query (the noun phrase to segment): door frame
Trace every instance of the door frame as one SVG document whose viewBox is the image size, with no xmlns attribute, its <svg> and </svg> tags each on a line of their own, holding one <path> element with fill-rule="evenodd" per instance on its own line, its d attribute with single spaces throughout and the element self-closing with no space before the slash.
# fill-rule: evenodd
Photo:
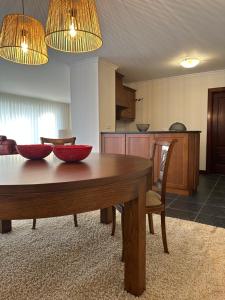
<svg viewBox="0 0 225 300">
<path fill-rule="evenodd" d="M 206 171 L 207 173 L 211 173 L 212 171 L 212 126 L 213 108 L 213 97 L 215 93 L 225 92 L 225 87 L 221 87 L 219 88 L 212 88 L 208 89 L 208 106 L 207 125 L 207 143 L 206 162 Z"/>
</svg>

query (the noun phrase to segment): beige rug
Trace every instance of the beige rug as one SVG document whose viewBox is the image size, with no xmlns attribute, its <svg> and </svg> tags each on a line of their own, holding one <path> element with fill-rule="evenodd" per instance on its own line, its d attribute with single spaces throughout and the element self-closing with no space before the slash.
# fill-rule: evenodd
<svg viewBox="0 0 225 300">
<path fill-rule="evenodd" d="M 19 300 L 26 299 L 39 300 L 58 299 L 95 300 L 136 299 L 123 290 L 123 265 L 120 261 L 121 249 L 121 235 L 119 221 L 115 237 L 110 236 L 111 226 L 99 224 L 99 212 L 78 215 L 79 228 L 74 228 L 72 216 L 37 221 L 37 230 L 31 231 L 31 221 L 17 221 L 13 222 L 14 229 L 12 233 L 0 236 L 0 300 Z M 204 300 L 225 300 L 225 230 L 192 222 L 169 218 L 167 219 L 168 237 L 170 255 L 163 254 L 158 216 L 155 216 L 156 229 L 158 233 L 154 236 L 147 235 L 147 286 L 146 291 L 139 299 L 167 300 L 171 299 Z"/>
</svg>

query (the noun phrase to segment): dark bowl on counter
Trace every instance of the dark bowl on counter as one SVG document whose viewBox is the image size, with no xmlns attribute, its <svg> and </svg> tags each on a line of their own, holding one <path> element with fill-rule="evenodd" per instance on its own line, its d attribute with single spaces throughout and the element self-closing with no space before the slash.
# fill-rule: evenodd
<svg viewBox="0 0 225 300">
<path fill-rule="evenodd" d="M 150 124 L 136 124 L 137 129 L 141 132 L 146 132 L 149 128 Z"/>
<path fill-rule="evenodd" d="M 170 131 L 178 131 L 176 132 L 183 131 L 187 131 L 187 130 L 186 126 L 182 123 L 178 122 L 176 122 L 172 124 L 169 128 Z"/>
</svg>

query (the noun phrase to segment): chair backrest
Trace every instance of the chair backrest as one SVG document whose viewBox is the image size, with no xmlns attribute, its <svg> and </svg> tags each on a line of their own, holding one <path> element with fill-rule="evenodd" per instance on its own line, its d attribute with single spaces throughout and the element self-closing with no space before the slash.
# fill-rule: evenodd
<svg viewBox="0 0 225 300">
<path fill-rule="evenodd" d="M 75 143 L 76 137 L 66 138 L 52 139 L 54 138 L 47 138 L 41 137 L 40 140 L 41 140 L 41 144 L 45 144 L 45 143 L 49 144 L 58 145 L 63 145 L 67 144 L 74 145 Z"/>
<path fill-rule="evenodd" d="M 152 143 L 152 147 L 151 152 L 150 160 L 152 160 L 152 183 L 154 186 L 154 178 L 155 170 L 154 166 L 155 164 L 155 160 L 156 154 L 155 156 L 156 150 L 156 143 L 154 143 L 156 142 Z"/>
<path fill-rule="evenodd" d="M 152 150 L 153 158 L 152 156 L 153 162 L 153 167 L 156 160 L 157 159 L 158 159 L 157 173 L 157 180 L 156 185 L 161 195 L 161 200 L 163 203 L 165 202 L 166 188 L 168 174 L 168 170 L 172 152 L 173 150 L 174 145 L 176 142 L 176 140 L 172 140 L 171 142 L 162 142 L 156 141 L 154 145 L 153 146 L 153 152 Z M 153 183 L 154 181 L 154 173 L 153 174 Z M 153 169 L 153 173 L 154 171 L 154 170 L 155 166 Z M 157 158 L 156 157 L 157 154 Z"/>
</svg>

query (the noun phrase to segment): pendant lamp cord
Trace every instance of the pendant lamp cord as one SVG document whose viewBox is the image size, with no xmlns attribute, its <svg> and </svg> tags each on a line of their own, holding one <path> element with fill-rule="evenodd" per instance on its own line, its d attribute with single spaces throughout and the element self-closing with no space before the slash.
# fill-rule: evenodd
<svg viewBox="0 0 225 300">
<path fill-rule="evenodd" d="M 25 36 L 24 25 L 24 0 L 21 0 L 22 4 L 22 13 L 23 17 L 22 15 L 23 20 L 22 31 L 22 36 L 24 37 Z"/>
<path fill-rule="evenodd" d="M 22 12 L 24 16 L 24 0 L 22 0 Z"/>
</svg>

